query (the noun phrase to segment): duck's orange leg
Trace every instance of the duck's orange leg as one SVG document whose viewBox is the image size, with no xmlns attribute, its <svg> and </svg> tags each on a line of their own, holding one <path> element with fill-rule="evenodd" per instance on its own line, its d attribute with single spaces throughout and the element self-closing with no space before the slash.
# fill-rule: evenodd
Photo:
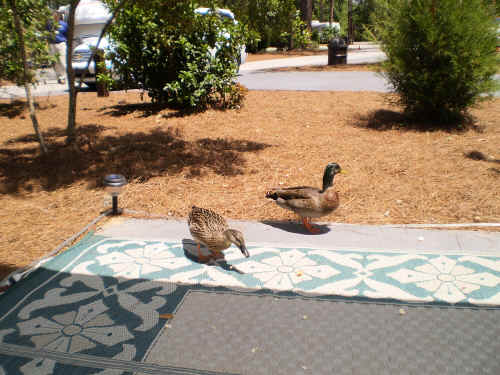
<svg viewBox="0 0 500 375">
<path fill-rule="evenodd" d="M 211 258 L 211 256 L 206 256 L 202 255 L 200 245 L 198 242 L 197 244 L 198 258 L 199 262 L 204 263 L 208 262 Z"/>
<path fill-rule="evenodd" d="M 306 217 L 304 217 L 303 216 L 302 221 L 303 224 L 310 233 L 316 234 L 320 232 L 321 232 L 321 230 L 317 228 L 312 226 L 310 222 L 310 219 Z"/>
</svg>

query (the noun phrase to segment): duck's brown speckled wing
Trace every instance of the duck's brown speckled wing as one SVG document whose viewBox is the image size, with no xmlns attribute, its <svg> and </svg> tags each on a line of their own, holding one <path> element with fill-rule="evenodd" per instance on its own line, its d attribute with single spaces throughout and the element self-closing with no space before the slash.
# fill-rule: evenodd
<svg viewBox="0 0 500 375">
<path fill-rule="evenodd" d="M 222 233 L 229 228 L 227 222 L 222 216 L 211 210 L 193 206 L 188 218 L 188 224 L 190 232 L 194 239 L 212 249 L 227 248 L 225 239 Z"/>
</svg>

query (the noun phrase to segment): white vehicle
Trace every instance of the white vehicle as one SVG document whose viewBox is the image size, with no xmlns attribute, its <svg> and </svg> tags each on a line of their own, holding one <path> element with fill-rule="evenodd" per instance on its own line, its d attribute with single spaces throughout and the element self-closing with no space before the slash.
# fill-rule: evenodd
<svg viewBox="0 0 500 375">
<path fill-rule="evenodd" d="M 328 22 L 321 22 L 317 20 L 312 20 L 311 25 L 312 30 L 315 31 L 313 30 L 321 31 L 326 28 L 331 28 L 329 27 L 336 29 L 337 32 L 340 32 L 340 24 L 337 22 L 330 23 Z"/>
<path fill-rule="evenodd" d="M 92 59 L 87 69 L 88 60 L 91 55 L 91 50 L 96 47 L 100 35 L 106 23 L 110 19 L 111 15 L 109 10 L 102 1 L 96 0 L 81 0 L 76 9 L 75 15 L 74 42 L 75 47 L 73 51 L 72 62 L 76 80 L 81 81 L 91 88 L 95 87 L 96 83 L 96 76 L 95 63 Z M 107 50 L 110 47 L 109 40 L 104 36 L 99 43 L 99 49 Z M 106 67 L 111 69 L 111 63 L 106 60 Z M 68 8 L 67 6 L 60 10 L 67 14 Z"/>
<path fill-rule="evenodd" d="M 228 18 L 237 24 L 238 21 L 235 18 L 234 14 L 231 10 L 227 9 L 219 9 L 221 8 L 215 10 L 220 17 Z M 240 47 L 240 52 L 238 58 L 237 56 L 238 62 L 238 66 L 245 63 L 247 55 L 245 44 Z M 202 15 L 206 15 L 210 13 L 212 9 L 208 8 L 202 7 L 195 9 L 195 13 Z M 210 52 L 212 56 L 216 56 L 215 55 L 218 49 L 216 46 Z M 230 39 L 230 35 L 226 32 L 224 32 L 223 35 L 226 39 Z"/>
</svg>

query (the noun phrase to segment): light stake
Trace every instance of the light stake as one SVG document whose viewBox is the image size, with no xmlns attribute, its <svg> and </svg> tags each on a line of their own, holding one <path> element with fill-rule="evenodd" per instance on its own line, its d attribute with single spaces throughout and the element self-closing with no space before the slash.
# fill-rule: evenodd
<svg viewBox="0 0 500 375">
<path fill-rule="evenodd" d="M 126 179 L 123 175 L 117 174 L 110 174 L 105 176 L 104 181 L 105 189 L 112 197 L 112 210 L 111 215 L 118 215 L 122 213 L 122 209 L 118 209 L 118 196 L 121 192 L 123 188 L 127 183 Z"/>
</svg>

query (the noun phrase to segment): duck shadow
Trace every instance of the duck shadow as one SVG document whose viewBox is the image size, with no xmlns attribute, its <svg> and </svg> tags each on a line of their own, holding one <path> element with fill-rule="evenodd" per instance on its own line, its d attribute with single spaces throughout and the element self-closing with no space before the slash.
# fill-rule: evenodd
<svg viewBox="0 0 500 375">
<path fill-rule="evenodd" d="M 327 224 L 318 224 L 314 223 L 313 226 L 318 229 L 319 229 L 319 233 L 311 233 L 306 229 L 302 223 L 294 221 L 273 221 L 265 220 L 260 222 L 263 224 L 268 225 L 278 229 L 292 233 L 307 235 L 320 235 L 325 234 L 331 231 L 331 230 Z"/>
<path fill-rule="evenodd" d="M 209 263 L 200 261 L 197 255 L 197 244 L 193 240 L 189 239 L 183 239 L 182 242 L 183 246 L 184 254 L 187 258 L 196 263 L 211 266 L 221 267 L 223 269 L 230 272 L 235 272 L 240 274 L 244 274 L 244 272 L 240 270 L 235 266 L 227 262 L 225 258 L 220 259 L 213 261 Z M 208 250 L 204 247 L 202 247 L 202 251 L 204 255 L 208 255 Z"/>
</svg>

